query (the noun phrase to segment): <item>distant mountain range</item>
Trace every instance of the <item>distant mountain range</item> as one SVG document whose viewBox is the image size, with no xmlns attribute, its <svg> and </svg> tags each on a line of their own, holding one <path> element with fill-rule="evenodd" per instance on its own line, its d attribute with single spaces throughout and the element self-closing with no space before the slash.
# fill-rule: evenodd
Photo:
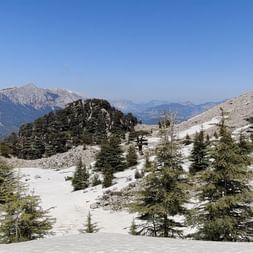
<svg viewBox="0 0 253 253">
<path fill-rule="evenodd" d="M 116 100 L 111 102 L 114 106 L 125 113 L 131 112 L 141 121 L 146 124 L 158 124 L 161 114 L 165 111 L 172 111 L 177 113 L 177 121 L 180 122 L 184 121 L 205 111 L 221 103 L 222 102 L 209 102 L 201 104 L 194 104 L 190 102 L 182 103 L 171 103 L 171 102 L 155 100 L 144 103 L 135 103 L 131 101 L 127 100 Z"/>
<path fill-rule="evenodd" d="M 34 84 L 28 84 L 23 86 L 11 88 L 0 90 L 0 138 L 5 136 L 14 131 L 17 131 L 20 126 L 25 123 L 31 122 L 36 119 L 52 111 L 63 108 L 67 104 L 82 98 L 81 95 L 66 90 L 60 89 L 44 89 L 36 87 Z"/>
<path fill-rule="evenodd" d="M 48 89 L 40 88 L 31 83 L 23 86 L 0 90 L 0 138 L 2 138 L 13 132 L 17 132 L 17 131 L 21 125 L 31 122 L 40 117 L 52 111 L 64 108 L 68 104 L 83 98 L 81 95 L 73 92 L 62 89 Z M 159 120 L 161 113 L 168 110 L 175 111 L 177 112 L 177 118 L 178 122 L 182 122 L 220 103 L 213 103 L 213 102 L 196 105 L 189 102 L 183 103 L 172 103 L 165 101 L 154 100 L 146 103 L 136 103 L 126 100 L 118 100 L 116 101 L 111 101 L 111 104 L 122 112 L 127 113 L 131 112 L 141 121 L 146 124 L 157 124 Z"/>
</svg>

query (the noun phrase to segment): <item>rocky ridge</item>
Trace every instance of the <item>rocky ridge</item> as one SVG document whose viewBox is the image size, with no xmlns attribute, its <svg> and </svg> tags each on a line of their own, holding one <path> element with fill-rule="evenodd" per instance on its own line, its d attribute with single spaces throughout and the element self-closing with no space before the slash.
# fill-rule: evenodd
<svg viewBox="0 0 253 253">
<path fill-rule="evenodd" d="M 184 131 L 187 129 L 193 128 L 195 126 L 199 126 L 203 125 L 207 122 L 211 122 L 219 116 L 221 112 L 221 107 L 227 115 L 227 124 L 231 127 L 232 131 L 246 126 L 249 124 L 246 119 L 253 116 L 253 91 L 244 94 L 236 97 L 226 101 L 225 102 L 214 107 L 205 112 L 202 113 L 178 125 L 178 131 Z M 216 128 L 215 123 L 208 128 L 208 132 L 212 133 Z"/>
</svg>

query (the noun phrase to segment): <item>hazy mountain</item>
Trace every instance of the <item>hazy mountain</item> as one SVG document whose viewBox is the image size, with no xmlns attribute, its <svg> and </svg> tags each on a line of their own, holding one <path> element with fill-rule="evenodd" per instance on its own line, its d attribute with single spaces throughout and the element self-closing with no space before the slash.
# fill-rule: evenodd
<svg viewBox="0 0 253 253">
<path fill-rule="evenodd" d="M 38 88 L 33 84 L 28 84 L 23 86 L 11 88 L 0 90 L 0 137 L 5 136 L 12 132 L 17 130 L 22 124 L 30 122 L 43 115 L 49 112 L 57 109 L 64 108 L 66 104 L 82 98 L 81 95 L 66 90 L 60 89 L 54 89 L 56 90 Z"/>
<path fill-rule="evenodd" d="M 117 108 L 121 110 L 126 113 L 131 112 L 141 121 L 146 124 L 158 124 L 161 114 L 165 111 L 173 111 L 177 113 L 177 119 L 179 123 L 207 110 L 220 103 L 221 102 L 209 102 L 201 104 L 196 105 L 190 102 L 180 103 L 172 103 L 165 101 L 154 100 L 144 103 L 135 103 L 131 101 L 127 100 L 116 100 L 111 103 Z"/>
</svg>

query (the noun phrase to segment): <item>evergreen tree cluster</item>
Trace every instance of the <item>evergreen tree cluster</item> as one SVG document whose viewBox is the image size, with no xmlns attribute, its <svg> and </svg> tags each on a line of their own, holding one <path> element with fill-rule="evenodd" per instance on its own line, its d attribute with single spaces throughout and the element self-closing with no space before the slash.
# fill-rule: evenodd
<svg viewBox="0 0 253 253">
<path fill-rule="evenodd" d="M 137 199 L 134 203 L 130 205 L 130 210 L 139 214 L 138 218 L 144 221 L 142 224 L 137 225 L 132 222 L 130 234 L 146 235 L 164 237 L 176 237 L 182 235 L 182 227 L 184 226 L 184 222 L 174 220 L 174 216 L 185 214 L 186 210 L 184 205 L 188 202 L 187 191 L 187 183 L 182 166 L 182 160 L 178 145 L 172 137 L 169 141 L 168 135 L 174 136 L 173 121 L 171 124 L 165 125 L 163 132 L 162 143 L 157 150 L 157 162 L 149 169 L 149 173 L 144 177 L 142 187 L 136 194 Z"/>
<path fill-rule="evenodd" d="M 116 172 L 123 171 L 127 166 L 125 158 L 123 155 L 123 152 L 120 146 L 120 140 L 118 136 L 114 135 L 110 137 L 108 141 L 101 145 L 101 149 L 96 158 L 96 162 L 95 167 L 97 171 L 102 172 L 103 176 L 103 187 L 108 187 L 112 185 L 113 178 L 113 174 Z"/>
<path fill-rule="evenodd" d="M 193 236 L 198 239 L 221 241 L 249 241 L 253 239 L 253 210 L 250 205 L 253 201 L 253 193 L 249 184 L 253 177 L 252 171 L 249 170 L 250 159 L 247 152 L 242 151 L 241 142 L 236 143 L 232 136 L 230 131 L 225 124 L 225 119 L 223 111 L 222 114 L 222 119 L 219 125 L 219 139 L 215 141 L 211 154 L 211 163 L 209 167 L 199 175 L 199 187 L 197 187 L 198 198 L 201 203 L 196 212 L 196 223 L 199 231 Z"/>
<path fill-rule="evenodd" d="M 137 165 L 137 160 L 138 158 L 135 147 L 134 145 L 130 145 L 127 151 L 126 158 L 123 154 L 123 150 L 121 149 L 120 142 L 120 138 L 116 135 L 111 135 L 110 138 L 101 145 L 101 149 L 99 153 L 97 154 L 95 167 L 96 171 L 101 172 L 102 172 L 103 176 L 103 187 L 109 187 L 113 184 L 114 173 L 122 171 L 127 168 L 130 167 Z"/>
<path fill-rule="evenodd" d="M 6 145 L 1 148 L 6 154 L 6 149 L 9 148 L 11 154 L 23 159 L 34 159 L 51 156 L 57 153 L 65 152 L 74 146 L 86 144 L 102 144 L 107 138 L 109 133 L 115 134 L 124 138 L 125 132 L 132 130 L 137 123 L 137 119 L 131 114 L 124 115 L 124 114 L 110 105 L 106 100 L 96 99 L 88 99 L 86 100 L 79 100 L 70 104 L 64 109 L 52 112 L 36 120 L 32 123 L 26 124 L 22 126 L 17 134 L 10 135 L 5 141 Z"/>
<path fill-rule="evenodd" d="M 173 124 L 168 125 L 162 130 L 165 137 L 157 150 L 157 158 L 155 163 L 151 167 L 148 174 L 144 178 L 142 184 L 142 188 L 136 192 L 136 201 L 130 205 L 130 210 L 137 213 L 141 223 L 137 225 L 133 220 L 129 233 L 134 234 L 167 237 L 178 237 L 182 236 L 182 227 L 190 225 L 194 226 L 198 230 L 191 237 L 197 239 L 219 241 L 253 241 L 253 207 L 252 209 L 253 195 L 252 188 L 250 183 L 253 178 L 253 174 L 249 167 L 251 160 L 249 155 L 252 151 L 250 143 L 247 138 L 241 135 L 238 141 L 233 138 L 230 130 L 225 123 L 225 115 L 222 110 L 221 121 L 218 125 L 219 131 L 215 140 L 211 140 L 201 131 L 194 136 L 193 147 L 190 159 L 192 163 L 188 174 L 182 168 L 182 162 L 177 142 L 173 137 Z M 194 197 L 198 204 L 191 210 L 186 209 L 186 204 Z M 179 215 L 183 215 L 184 219 L 175 219 Z"/>
</svg>

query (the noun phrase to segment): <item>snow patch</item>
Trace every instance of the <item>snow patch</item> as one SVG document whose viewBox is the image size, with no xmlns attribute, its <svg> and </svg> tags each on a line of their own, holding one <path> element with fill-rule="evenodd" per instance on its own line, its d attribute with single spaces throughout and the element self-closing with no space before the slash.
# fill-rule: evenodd
<svg viewBox="0 0 253 253">
<path fill-rule="evenodd" d="M 196 132 L 200 132 L 202 130 L 206 130 L 214 126 L 214 125 L 219 123 L 220 119 L 220 117 L 216 117 L 212 118 L 210 121 L 204 122 L 206 123 L 196 125 L 191 127 L 190 128 L 183 131 L 179 132 L 177 137 L 181 139 L 185 138 L 187 134 L 190 135 L 192 135 L 196 133 Z"/>
</svg>

